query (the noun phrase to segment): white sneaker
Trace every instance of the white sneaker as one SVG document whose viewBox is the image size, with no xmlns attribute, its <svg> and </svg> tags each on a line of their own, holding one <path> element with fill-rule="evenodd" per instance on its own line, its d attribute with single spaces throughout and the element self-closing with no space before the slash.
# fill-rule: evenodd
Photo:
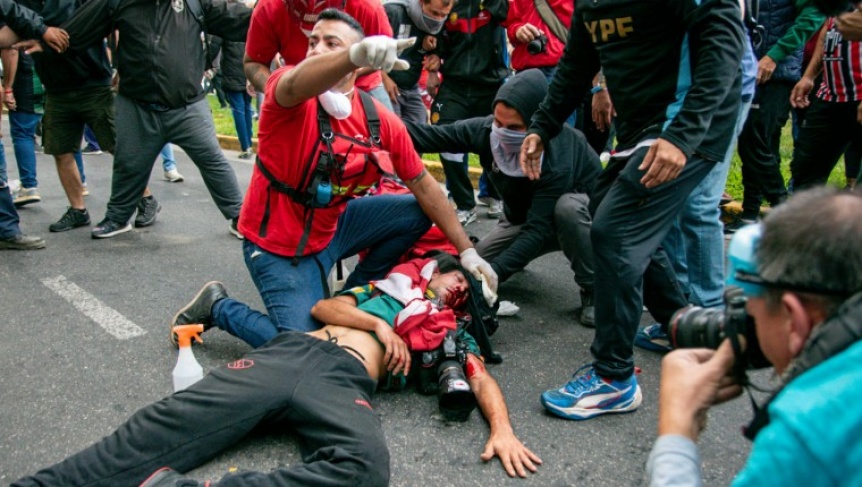
<svg viewBox="0 0 862 487">
<path fill-rule="evenodd" d="M 82 183 L 82 196 L 84 196 L 85 197 L 90 195 L 86 181 L 85 183 Z"/>
<path fill-rule="evenodd" d="M 503 214 L 503 204 L 502 200 L 492 199 L 490 203 L 489 208 L 487 216 L 492 219 L 499 219 Z"/>
<path fill-rule="evenodd" d="M 27 188 L 21 187 L 17 192 L 13 193 L 15 197 L 14 196 L 13 202 L 15 207 L 21 207 L 33 203 L 37 203 L 41 201 L 41 197 L 38 192 L 37 188 Z"/>
<path fill-rule="evenodd" d="M 175 169 L 164 172 L 164 177 L 167 181 L 172 182 L 184 182 L 184 177 Z"/>
<path fill-rule="evenodd" d="M 472 210 L 456 210 L 456 214 L 460 223 L 465 226 L 472 222 L 476 220 L 476 215 L 475 211 L 471 209 Z"/>
<path fill-rule="evenodd" d="M 477 198 L 478 205 L 483 206 L 491 206 L 491 204 L 494 200 L 492 197 L 488 196 L 483 196 Z"/>
</svg>

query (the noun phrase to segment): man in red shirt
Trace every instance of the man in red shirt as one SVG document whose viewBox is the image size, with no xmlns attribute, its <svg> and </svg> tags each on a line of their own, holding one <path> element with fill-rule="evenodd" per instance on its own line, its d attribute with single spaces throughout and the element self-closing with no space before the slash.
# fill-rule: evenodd
<svg viewBox="0 0 862 487">
<path fill-rule="evenodd" d="M 259 128 L 260 152 L 240 215 L 239 228 L 244 237 L 244 260 L 267 308 L 268 316 L 226 297 L 223 286 L 207 286 L 173 320 L 175 325 L 189 315 L 213 315 L 207 327 L 217 326 L 258 347 L 271 335 L 271 329 L 309 331 L 320 327 L 308 313 L 315 303 L 328 295 L 326 279 L 335 261 L 369 249 L 346 283 L 349 288 L 384 276 L 404 253 L 435 222 L 461 254 L 461 264 L 478 278 L 484 278 L 493 294 L 497 288 L 497 277 L 491 266 L 477 255 L 436 181 L 425 170 L 400 119 L 353 86 L 359 69 L 365 67 L 389 71 L 399 61 L 396 54 L 415 40 L 395 40 L 386 36 L 361 37 L 361 26 L 348 15 L 332 8 L 321 13 L 321 19 L 308 41 L 308 58 L 298 65 L 280 68 L 268 79 Z M 404 181 L 414 195 L 382 195 L 359 199 L 383 174 L 393 172 Z"/>
<path fill-rule="evenodd" d="M 379 0 L 260 0 L 254 10 L 247 38 L 244 62 L 246 75 L 254 89 L 262 93 L 270 75 L 270 65 L 276 54 L 280 54 L 287 65 L 296 65 L 305 58 L 309 36 L 318 16 L 324 9 L 333 8 L 346 12 L 358 22 L 366 35 L 393 35 L 387 16 Z M 356 86 L 369 93 L 392 111 L 391 103 L 382 83 L 381 74 L 376 70 L 362 69 L 357 77 Z"/>
</svg>

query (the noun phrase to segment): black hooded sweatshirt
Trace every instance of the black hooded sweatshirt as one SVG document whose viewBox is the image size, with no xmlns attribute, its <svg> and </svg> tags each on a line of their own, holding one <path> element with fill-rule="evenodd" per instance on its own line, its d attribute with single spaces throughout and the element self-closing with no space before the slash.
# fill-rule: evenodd
<svg viewBox="0 0 862 487">
<path fill-rule="evenodd" d="M 512 224 L 524 226 L 515 241 L 490 263 L 502 282 L 522 269 L 531 261 L 540 256 L 544 245 L 556 238 L 556 229 L 554 223 L 554 208 L 559 197 L 566 193 L 591 193 L 601 168 L 599 158 L 589 146 L 582 133 L 567 126 L 546 144 L 541 176 L 538 180 L 532 181 L 525 177 L 507 176 L 496 167 L 491 149 L 490 138 L 493 115 L 458 121 L 447 125 L 419 125 L 409 122 L 405 124 L 418 152 L 472 152 L 480 155 L 481 161 L 493 161 L 483 168 L 503 200 L 506 219 Z M 511 78 L 498 91 L 494 104 L 502 102 L 518 111 L 526 125 L 547 93 L 547 82 L 540 70 L 526 70 Z"/>
</svg>

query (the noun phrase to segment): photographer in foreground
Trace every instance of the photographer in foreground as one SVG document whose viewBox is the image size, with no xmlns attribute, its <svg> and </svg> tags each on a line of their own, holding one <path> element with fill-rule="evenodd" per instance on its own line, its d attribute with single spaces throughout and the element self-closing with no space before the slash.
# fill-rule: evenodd
<svg viewBox="0 0 862 487">
<path fill-rule="evenodd" d="M 857 406 L 862 396 L 862 369 L 858 365 L 862 359 L 862 246 L 862 194 L 819 189 L 800 193 L 769 215 L 761 225 L 745 227 L 735 236 L 728 251 L 730 261 L 729 284 L 739 285 L 747 301 L 745 308 L 756 333 L 748 335 L 745 341 L 734 340 L 747 350 L 735 352 L 730 340 L 724 340 L 716 351 L 701 349 L 677 350 L 664 358 L 660 393 L 659 436 L 647 464 L 651 485 L 698 485 L 702 484 L 695 441 L 705 425 L 708 408 L 740 394 L 744 376 L 733 371 L 759 348 L 781 379 L 781 386 L 760 409 L 744 434 L 755 441 L 747 464 L 734 481 L 734 485 L 859 485 L 862 480 L 862 446 L 857 439 L 862 427 L 862 413 Z M 721 326 L 713 328 L 735 338 L 744 331 L 736 327 L 731 303 Z M 682 316 L 671 333 L 682 339 L 687 320 Z"/>
</svg>

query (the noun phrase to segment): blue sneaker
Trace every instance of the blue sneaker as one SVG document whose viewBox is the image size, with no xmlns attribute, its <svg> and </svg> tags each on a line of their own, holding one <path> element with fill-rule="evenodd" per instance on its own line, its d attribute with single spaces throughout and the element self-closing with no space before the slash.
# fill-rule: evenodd
<svg viewBox="0 0 862 487">
<path fill-rule="evenodd" d="M 634 343 L 637 347 L 654 352 L 665 353 L 672 351 L 668 334 L 662 331 L 660 324 L 656 323 L 655 324 L 640 328 L 635 337 Z"/>
<path fill-rule="evenodd" d="M 596 374 L 591 364 L 582 367 L 575 372 L 573 379 L 561 388 L 547 391 L 542 394 L 541 399 L 542 404 L 547 410 L 556 415 L 570 420 L 582 420 L 591 418 L 598 415 L 612 413 L 623 413 L 636 410 L 642 402 L 642 395 L 641 390 L 634 375 L 623 381 L 614 381 L 603 379 Z M 582 375 L 577 374 L 586 369 Z"/>
</svg>

